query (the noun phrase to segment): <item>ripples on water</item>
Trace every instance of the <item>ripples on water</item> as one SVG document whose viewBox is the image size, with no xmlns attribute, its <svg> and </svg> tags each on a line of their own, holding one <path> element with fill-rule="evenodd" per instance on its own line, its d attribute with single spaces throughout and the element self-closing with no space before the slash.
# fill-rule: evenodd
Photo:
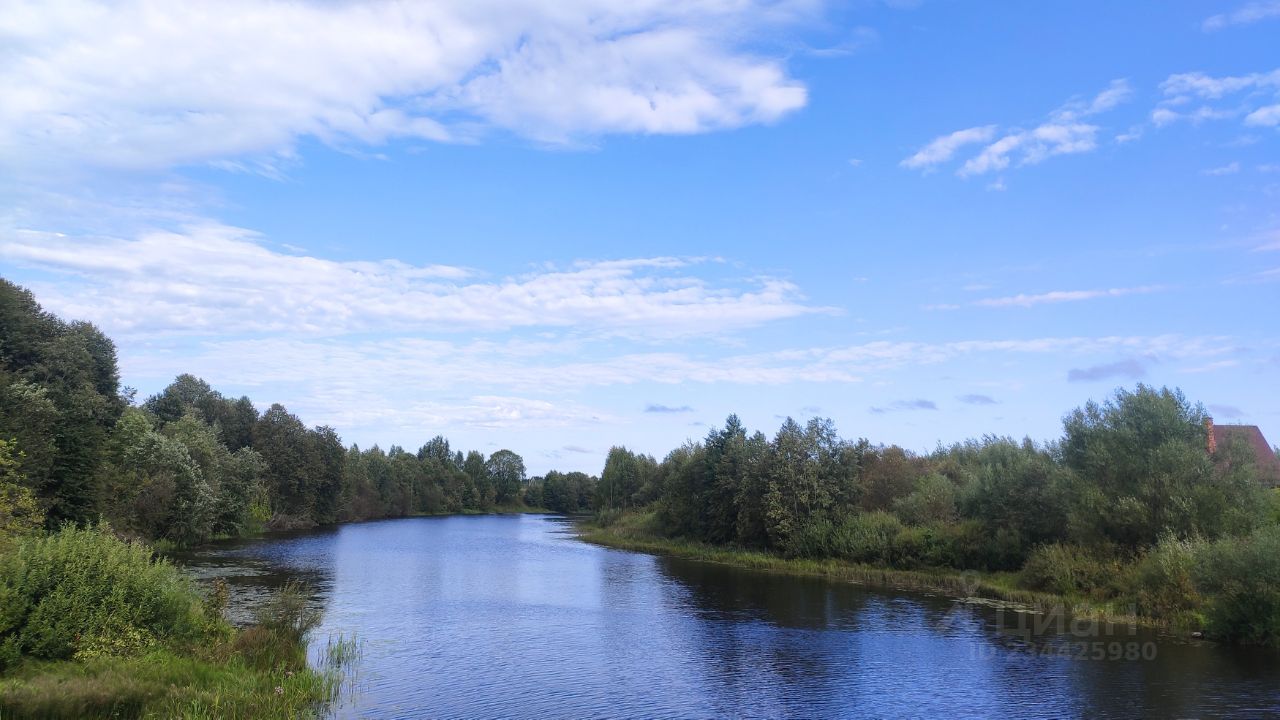
<svg viewBox="0 0 1280 720">
<path fill-rule="evenodd" d="M 339 717 L 566 717 L 1280 717 L 1280 653 L 1183 642 L 1121 627 L 1098 637 L 1074 637 L 1069 625 L 1032 635 L 1016 632 L 1034 622 L 1010 612 L 919 594 L 895 593 L 600 548 L 575 541 L 559 519 L 541 516 L 471 516 L 370 522 L 299 535 L 219 544 L 177 557 L 199 578 L 226 577 L 233 591 L 232 619 L 245 623 L 260 598 L 290 578 L 309 583 L 326 617 L 316 636 L 356 633 L 363 645 L 355 689 L 334 712 Z"/>
</svg>

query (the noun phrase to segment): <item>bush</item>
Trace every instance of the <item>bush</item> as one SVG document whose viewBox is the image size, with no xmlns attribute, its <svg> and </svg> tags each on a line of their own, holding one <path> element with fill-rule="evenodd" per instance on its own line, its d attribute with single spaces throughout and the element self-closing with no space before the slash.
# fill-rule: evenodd
<svg viewBox="0 0 1280 720">
<path fill-rule="evenodd" d="M 594 519 L 594 523 L 602 528 L 607 528 L 615 524 L 622 518 L 624 511 L 620 508 L 600 508 L 595 514 Z"/>
<path fill-rule="evenodd" d="M 1151 617 L 1175 620 L 1195 610 L 1202 602 L 1194 582 L 1194 575 L 1198 545 L 1193 541 L 1179 539 L 1171 535 L 1167 535 L 1139 561 L 1133 575 L 1133 592 L 1139 614 Z"/>
<path fill-rule="evenodd" d="M 1245 643 L 1280 644 L 1280 527 L 1269 526 L 1244 537 L 1223 539 L 1204 546 L 1197 554 L 1194 575 L 1197 586 L 1207 597 L 1206 628 L 1211 636 Z"/>
<path fill-rule="evenodd" d="M 914 492 L 895 501 L 893 505 L 894 513 L 905 523 L 915 525 L 950 522 L 955 519 L 957 491 L 954 483 L 943 475 L 931 474 L 918 479 Z"/>
<path fill-rule="evenodd" d="M 880 565 L 892 565 L 895 560 L 896 540 L 903 527 L 901 522 L 894 516 L 886 512 L 877 511 L 868 513 L 858 513 L 845 517 L 834 527 L 831 542 L 832 554 L 857 562 Z"/>
<path fill-rule="evenodd" d="M 92 656 L 143 651 L 159 640 L 195 639 L 206 627 L 200 597 L 178 570 L 163 561 L 152 561 L 150 550 L 141 544 L 123 542 L 113 536 L 107 528 L 80 529 L 68 527 L 52 535 L 24 540 L 0 559 L 0 639 L 1 655 L 11 662 L 19 655 L 50 659 L 68 658 L 79 652 Z"/>
<path fill-rule="evenodd" d="M 1123 569 L 1118 562 L 1101 558 L 1078 546 L 1054 543 L 1036 548 L 1030 555 L 1021 572 L 1021 582 L 1026 588 L 1068 596 L 1084 596 L 1102 599 L 1117 594 L 1116 582 L 1124 577 Z"/>
</svg>

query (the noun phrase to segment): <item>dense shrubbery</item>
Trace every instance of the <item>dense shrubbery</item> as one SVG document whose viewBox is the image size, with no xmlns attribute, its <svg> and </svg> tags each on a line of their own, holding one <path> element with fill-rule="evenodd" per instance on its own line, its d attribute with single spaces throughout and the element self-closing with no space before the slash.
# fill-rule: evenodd
<svg viewBox="0 0 1280 720">
<path fill-rule="evenodd" d="M 1205 595 L 1205 616 L 1207 629 L 1215 636 L 1245 642 L 1280 644 L 1280 528 L 1271 525 L 1246 536 L 1223 538 L 1197 550 L 1194 575 L 1196 585 Z"/>
<path fill-rule="evenodd" d="M 59 660 L 79 654 L 98 655 L 116 650 L 136 655 L 152 647 L 160 639 L 185 641 L 193 639 L 208 628 L 199 598 L 178 570 L 161 561 L 153 561 L 149 547 L 115 539 L 106 528 L 77 529 L 70 526 L 54 534 L 22 540 L 14 550 L 0 557 L 0 653 L 8 663 L 22 656 Z"/>
</svg>

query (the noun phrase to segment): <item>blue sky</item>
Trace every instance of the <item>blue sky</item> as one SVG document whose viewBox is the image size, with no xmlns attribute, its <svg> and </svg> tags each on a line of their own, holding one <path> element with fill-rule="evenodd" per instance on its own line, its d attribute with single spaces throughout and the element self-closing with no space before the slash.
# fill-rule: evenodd
<svg viewBox="0 0 1280 720">
<path fill-rule="evenodd" d="M 328 3 L 121 3 L 3 3 L 0 123 L 0 270 L 62 315 L 93 320 L 118 340 L 124 382 L 149 395 L 181 372 L 195 372 L 224 392 L 284 404 L 310 424 L 332 424 L 348 442 L 415 447 L 440 432 L 462 447 L 520 451 L 533 473 L 555 468 L 597 472 L 612 443 L 660 455 L 734 413 L 771 434 L 784 416 L 831 416 L 843 434 L 920 449 L 986 433 L 1055 438 L 1067 410 L 1137 382 L 1180 387 L 1222 422 L 1254 422 L 1280 443 L 1280 326 L 1274 318 L 1280 280 L 1280 2 L 1021 3 L 756 1 Z"/>
</svg>

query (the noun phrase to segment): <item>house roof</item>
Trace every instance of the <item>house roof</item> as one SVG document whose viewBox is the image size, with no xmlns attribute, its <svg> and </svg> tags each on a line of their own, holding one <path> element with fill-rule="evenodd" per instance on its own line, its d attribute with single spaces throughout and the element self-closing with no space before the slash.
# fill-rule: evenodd
<svg viewBox="0 0 1280 720">
<path fill-rule="evenodd" d="M 1265 475 L 1270 475 L 1273 481 L 1280 481 L 1280 460 L 1257 426 L 1251 425 L 1219 425 L 1215 424 L 1212 429 L 1215 444 L 1219 449 L 1229 442 L 1242 441 L 1250 447 L 1254 452 L 1259 471 Z"/>
</svg>

